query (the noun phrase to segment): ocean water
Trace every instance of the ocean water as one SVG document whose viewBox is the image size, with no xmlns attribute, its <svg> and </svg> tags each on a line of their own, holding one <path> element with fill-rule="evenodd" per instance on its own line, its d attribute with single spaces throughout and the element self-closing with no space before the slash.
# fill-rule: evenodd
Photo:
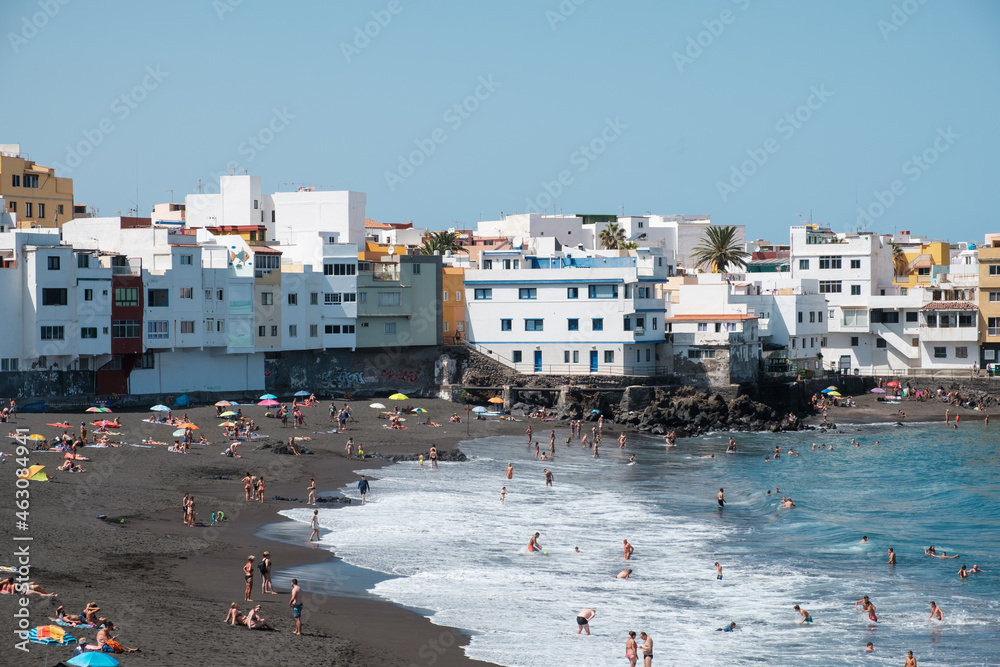
<svg viewBox="0 0 1000 667">
<path fill-rule="evenodd" d="M 577 444 L 565 446 L 566 429 L 557 429 L 555 461 L 535 461 L 524 437 L 493 437 L 461 443 L 471 461 L 441 465 L 438 471 L 407 462 L 375 471 L 368 503 L 321 511 L 325 544 L 350 564 L 397 576 L 375 584 L 373 592 L 393 602 L 422 610 L 436 623 L 470 630 L 469 656 L 513 667 L 624 665 L 626 631 L 646 632 L 654 639 L 654 665 L 901 665 L 911 649 L 921 665 L 1000 665 L 1000 500 L 998 426 L 965 423 L 957 432 L 939 425 L 845 429 L 843 433 L 737 434 L 738 454 L 724 454 L 728 433 L 685 440 L 669 450 L 658 440 L 630 436 L 626 453 L 608 435 L 598 460 Z M 598 609 L 589 637 L 576 634 L 575 615 L 585 606 Z M 853 604 L 866 593 L 878 607 L 879 622 L 873 625 Z M 527 553 L 526 543 L 535 531 L 548 555 Z M 988 570 L 962 582 L 956 574 L 961 564 Z M 930 544 L 961 557 L 947 560 L 923 555 Z M 944 623 L 927 621 L 931 599 L 943 609 Z M 815 623 L 799 627 L 795 603 L 810 611 Z M 307 523 L 312 509 L 293 509 L 282 514 Z M 622 558 L 623 537 L 636 547 L 632 561 Z M 728 505 L 720 512 L 714 496 L 723 486 Z M 795 509 L 778 507 L 781 494 L 793 497 Z M 715 631 L 732 620 L 739 624 L 736 634 Z M 763 462 L 776 445 L 783 449 L 778 461 Z M 886 564 L 888 546 L 899 555 L 896 567 Z M 554 487 L 544 486 L 544 467 L 554 472 Z M 635 570 L 628 581 L 614 578 L 626 566 Z M 835 444 L 834 451 L 810 449 L 813 443 Z M 723 564 L 724 580 L 716 580 L 714 562 Z M 501 486 L 509 489 L 505 505 L 498 502 Z M 513 480 L 504 478 L 508 461 L 514 464 Z M 877 647 L 872 655 L 863 650 L 869 640 Z M 535 434 L 547 446 L 547 430 Z"/>
</svg>

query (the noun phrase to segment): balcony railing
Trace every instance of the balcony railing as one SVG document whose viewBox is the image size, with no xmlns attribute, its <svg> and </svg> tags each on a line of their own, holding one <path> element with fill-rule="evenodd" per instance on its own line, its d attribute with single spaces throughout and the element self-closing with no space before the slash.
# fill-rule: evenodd
<svg viewBox="0 0 1000 667">
<path fill-rule="evenodd" d="M 133 276 L 141 276 L 141 269 L 137 267 L 127 266 L 121 266 L 113 265 L 111 267 L 112 271 L 112 275 Z"/>
</svg>

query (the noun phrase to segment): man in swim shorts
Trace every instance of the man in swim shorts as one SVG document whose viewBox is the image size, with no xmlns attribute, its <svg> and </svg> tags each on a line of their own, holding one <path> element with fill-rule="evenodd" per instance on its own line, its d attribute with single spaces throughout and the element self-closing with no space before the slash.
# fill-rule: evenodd
<svg viewBox="0 0 1000 667">
<path fill-rule="evenodd" d="M 717 576 L 717 580 L 723 580 L 722 567 L 719 562 L 715 562 L 716 572 Z"/>
<path fill-rule="evenodd" d="M 806 610 L 802 609 L 799 605 L 795 605 L 793 608 L 803 616 L 802 620 L 798 622 L 799 626 L 805 623 L 812 623 L 813 621 L 812 617 Z"/>
<path fill-rule="evenodd" d="M 653 639 L 644 632 L 640 633 L 640 638 L 644 640 L 644 643 L 642 647 L 643 657 L 643 663 L 644 667 L 651 667 L 651 664 L 653 656 Z"/>
<path fill-rule="evenodd" d="M 529 541 L 528 548 L 529 553 L 542 550 L 540 544 L 538 544 L 537 540 L 541 533 L 536 532 Z"/>
<path fill-rule="evenodd" d="M 720 488 L 720 490 L 717 496 L 718 506 L 719 504 L 720 509 L 724 507 L 725 502 L 724 495 L 724 489 Z"/>
<path fill-rule="evenodd" d="M 295 630 L 293 634 L 302 635 L 301 617 L 301 613 L 303 606 L 301 599 L 301 589 L 298 584 L 297 579 L 291 579 L 292 586 L 291 595 L 289 602 L 295 622 Z"/>
<path fill-rule="evenodd" d="M 586 635 L 590 636 L 589 621 L 592 620 L 596 615 L 596 609 L 586 608 L 580 611 L 576 619 L 578 626 L 577 634 L 580 634 L 581 630 L 585 631 Z"/>
<path fill-rule="evenodd" d="M 930 601 L 931 612 L 927 620 L 933 620 L 943 621 L 943 614 L 942 610 L 938 607 L 934 601 Z"/>
</svg>

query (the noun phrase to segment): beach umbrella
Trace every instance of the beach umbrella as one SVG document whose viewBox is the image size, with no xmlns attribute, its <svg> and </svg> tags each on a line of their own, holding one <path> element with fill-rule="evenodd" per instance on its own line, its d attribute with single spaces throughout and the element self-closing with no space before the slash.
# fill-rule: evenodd
<svg viewBox="0 0 1000 667">
<path fill-rule="evenodd" d="M 896 387 L 900 386 L 898 382 L 894 381 L 893 381 L 886 383 L 886 386 L 889 387 Z"/>
<path fill-rule="evenodd" d="M 231 427 L 236 426 L 236 423 L 235 423 L 231 421 L 227 421 L 219 424 L 220 427 Z"/>
<path fill-rule="evenodd" d="M 834 386 L 830 385 L 832 386 L 827 387 L 827 390 L 836 391 L 838 390 L 838 387 Z"/>
<path fill-rule="evenodd" d="M 275 407 L 281 405 L 277 400 L 269 399 L 259 401 L 258 405 L 268 407 Z"/>
<path fill-rule="evenodd" d="M 184 435 L 186 430 L 182 429 L 178 429 L 173 432 L 173 436 L 176 437 L 180 437 Z"/>
<path fill-rule="evenodd" d="M 839 392 L 835 391 L 830 391 L 826 393 L 829 396 L 838 397 L 842 397 L 842 396 Z"/>
<path fill-rule="evenodd" d="M 310 396 L 312 392 L 304 391 L 305 390 L 294 393 L 296 394 L 293 395 L 297 397 L 306 396 Z"/>
<path fill-rule="evenodd" d="M 274 400 L 278 397 L 272 394 L 265 394 L 261 396 L 260 395 L 259 400 Z"/>
<path fill-rule="evenodd" d="M 215 403 L 214 405 L 220 407 L 225 407 L 233 405 L 229 401 L 223 400 Z"/>
<path fill-rule="evenodd" d="M 72 428 L 72 425 L 71 425 L 67 423 L 50 423 L 46 425 L 55 427 L 66 428 Z"/>
<path fill-rule="evenodd" d="M 112 411 L 111 409 L 104 407 L 91 407 L 86 410 L 86 412 L 91 413 L 111 413 Z"/>
<path fill-rule="evenodd" d="M 401 393 L 394 393 L 393 395 L 389 396 L 389 400 L 399 401 L 404 400 L 409 400 L 407 396 Z"/>
<path fill-rule="evenodd" d="M 478 414 L 486 413 L 487 411 L 486 407 L 480 406 L 475 406 L 471 411 Z"/>
<path fill-rule="evenodd" d="M 377 402 L 370 405 L 370 408 L 377 409 L 386 409 L 386 405 Z"/>
<path fill-rule="evenodd" d="M 228 417 L 237 416 L 237 413 L 232 411 L 225 411 L 220 414 L 220 416 L 224 417 Z"/>
<path fill-rule="evenodd" d="M 49 646 L 54 645 L 67 645 L 78 642 L 75 638 L 67 633 L 62 627 L 55 625 L 47 625 L 34 628 L 29 631 L 28 636 L 29 642 L 47 645 L 45 663 L 47 666 L 48 658 Z"/>
<path fill-rule="evenodd" d="M 200 430 L 198 426 L 192 423 L 184 423 L 179 425 L 179 428 L 184 429 Z"/>
<path fill-rule="evenodd" d="M 38 434 L 32 434 L 28 436 L 27 435 L 27 439 L 40 441 L 41 440 L 45 440 L 46 438 L 45 436 Z"/>
<path fill-rule="evenodd" d="M 886 393 L 884 389 L 880 388 L 874 388 L 870 390 L 870 393 L 882 394 Z"/>
<path fill-rule="evenodd" d="M 150 411 L 159 412 L 167 412 L 171 411 L 171 408 L 162 404 L 157 404 L 150 408 Z"/>
<path fill-rule="evenodd" d="M 425 409 L 421 408 L 418 408 L 414 409 L 414 412 L 419 413 L 425 413 L 429 412 Z"/>
<path fill-rule="evenodd" d="M 601 412 L 599 410 L 593 409 L 589 412 L 592 414 L 601 414 Z"/>
<path fill-rule="evenodd" d="M 500 404 L 504 403 L 504 399 L 499 397 L 495 397 L 488 399 L 488 402 L 495 404 Z"/>
<path fill-rule="evenodd" d="M 836 388 L 828 388 L 823 390 L 820 392 L 826 394 L 834 393 L 837 391 Z"/>
<path fill-rule="evenodd" d="M 116 667 L 120 665 L 120 662 L 109 654 L 102 651 L 89 651 L 66 660 L 67 664 L 79 667 Z"/>
</svg>

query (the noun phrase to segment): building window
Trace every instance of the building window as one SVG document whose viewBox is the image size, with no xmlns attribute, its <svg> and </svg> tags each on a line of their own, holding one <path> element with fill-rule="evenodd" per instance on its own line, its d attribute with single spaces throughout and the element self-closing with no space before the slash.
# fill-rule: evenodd
<svg viewBox="0 0 1000 667">
<path fill-rule="evenodd" d="M 881 349 L 887 347 L 887 344 L 885 340 L 881 338 L 877 338 L 876 341 L 876 347 Z"/>
<path fill-rule="evenodd" d="M 603 318 L 592 318 L 592 331 L 603 331 Z"/>
<path fill-rule="evenodd" d="M 883 311 L 881 315 L 881 323 L 899 323 L 899 311 Z"/>
<path fill-rule="evenodd" d="M 537 299 L 537 288 L 519 288 L 519 299 Z"/>
<path fill-rule="evenodd" d="M 18 371 L 19 367 L 19 362 L 18 358 L 4 358 L 0 360 L 0 371 L 9 372 L 14 372 Z"/>
<path fill-rule="evenodd" d="M 389 335 L 396 335 L 396 322 L 385 322 L 384 325 L 384 334 Z"/>
<path fill-rule="evenodd" d="M 697 322 L 697 331 L 700 332 L 707 332 L 708 330 L 708 323 L 703 322 L 699 322 L 698 324 Z"/>
<path fill-rule="evenodd" d="M 21 175 L 19 174 L 13 174 L 12 177 L 12 187 L 21 187 Z"/>
<path fill-rule="evenodd" d="M 966 328 L 975 326 L 975 315 L 971 314 L 964 314 L 960 313 L 958 316 L 958 326 L 961 327 Z"/>
<path fill-rule="evenodd" d="M 86 339 L 96 339 L 98 335 L 97 332 L 97 327 L 84 327 L 80 329 L 81 333 L 81 338 Z"/>
<path fill-rule="evenodd" d="M 138 288 L 114 288 L 114 305 L 120 307 L 134 307 L 138 306 Z"/>
<path fill-rule="evenodd" d="M 297 293 L 289 293 L 287 296 L 288 305 L 292 306 L 297 305 Z"/>
<path fill-rule="evenodd" d="M 181 254 L 180 257 L 180 265 L 192 265 L 192 254 Z"/>
<path fill-rule="evenodd" d="M 383 307 L 396 307 L 400 306 L 401 300 L 401 292 L 378 292 L 378 306 Z"/>
<path fill-rule="evenodd" d="M 588 297 L 592 299 L 603 299 L 618 298 L 618 289 L 617 285 L 590 285 L 588 289 Z"/>
<path fill-rule="evenodd" d="M 443 324 L 443 331 L 447 333 L 448 332 L 450 331 L 450 324 L 448 321 L 444 321 Z"/>
<path fill-rule="evenodd" d="M 991 302 L 1000 302 L 1000 292 L 990 291 L 989 294 L 988 300 Z"/>
<path fill-rule="evenodd" d="M 78 268 L 84 269 L 89 268 L 90 264 L 90 254 L 81 253 L 77 255 L 78 263 Z"/>
<path fill-rule="evenodd" d="M 259 208 L 259 200 L 255 199 L 253 201 L 253 206 L 254 210 L 260 209 Z"/>
<path fill-rule="evenodd" d="M 823 312 L 821 311 L 817 311 L 818 321 L 818 322 L 822 323 L 823 321 Z"/>
<path fill-rule="evenodd" d="M 64 326 L 41 326 L 41 340 L 64 340 Z"/>
<path fill-rule="evenodd" d="M 859 342 L 859 337 L 855 336 L 852 336 L 850 340 L 850 345 L 853 347 L 858 347 L 860 343 Z"/>
<path fill-rule="evenodd" d="M 464 320 L 460 320 L 456 322 L 457 326 L 457 331 L 462 332 L 464 332 L 465 328 L 465 322 Z"/>
<path fill-rule="evenodd" d="M 206 289 L 205 292 L 205 301 L 209 301 L 213 299 L 213 293 L 211 289 Z"/>
<path fill-rule="evenodd" d="M 964 346 L 955 348 L 955 357 L 957 358 L 964 359 L 968 357 L 968 348 Z"/>
<path fill-rule="evenodd" d="M 917 275 L 920 276 L 929 276 L 930 274 L 930 267 L 919 267 L 917 270 Z"/>
<path fill-rule="evenodd" d="M 842 268 L 842 258 L 839 256 L 821 256 L 819 259 L 819 269 L 823 270 L 826 269 L 838 269 Z"/>
<path fill-rule="evenodd" d="M 947 358 L 946 347 L 934 347 L 934 358 Z"/>
<path fill-rule="evenodd" d="M 632 330 L 632 323 L 630 317 L 626 316 L 623 319 L 623 330 L 627 332 Z"/>
<path fill-rule="evenodd" d="M 358 295 L 358 302 L 361 303 L 367 303 L 367 292 L 359 292 Z"/>
<path fill-rule="evenodd" d="M 222 289 L 217 289 L 216 292 L 216 298 L 219 302 L 224 300 L 224 290 Z"/>
<path fill-rule="evenodd" d="M 645 351 L 645 361 L 650 363 L 651 359 L 651 352 L 649 348 L 648 347 Z"/>
<path fill-rule="evenodd" d="M 193 287 L 180 287 L 179 290 L 179 295 L 181 299 L 193 299 Z"/>
<path fill-rule="evenodd" d="M 169 307 L 169 289 L 147 289 L 147 307 Z"/>
<path fill-rule="evenodd" d="M 57 214 L 59 215 L 63 215 L 64 213 L 64 207 L 61 203 L 60 205 L 57 205 Z"/>
<path fill-rule="evenodd" d="M 579 289 L 576 287 L 568 287 L 567 290 L 567 299 L 577 299 L 578 297 Z"/>
<path fill-rule="evenodd" d="M 926 314 L 926 326 L 934 328 L 938 327 L 937 318 L 937 314 Z"/>
<path fill-rule="evenodd" d="M 266 326 L 262 325 L 258 327 L 258 336 L 261 337 L 265 337 L 266 335 Z"/>
<path fill-rule="evenodd" d="M 278 335 L 278 326 L 273 324 L 270 328 L 270 333 L 271 337 L 277 337 Z"/>
<path fill-rule="evenodd" d="M 309 327 L 309 333 L 310 337 L 318 337 L 318 325 L 316 324 L 310 324 Z"/>
<path fill-rule="evenodd" d="M 33 210 L 32 206 L 33 206 L 31 202 L 25 202 L 25 216 L 29 218 L 34 216 L 32 214 Z"/>
<path fill-rule="evenodd" d="M 565 349 L 564 354 L 564 363 L 568 364 L 570 361 L 570 351 Z"/>
<path fill-rule="evenodd" d="M 416 263 L 412 265 L 412 273 L 415 275 L 419 275 L 421 272 L 421 265 L 417 263 Z"/>
<path fill-rule="evenodd" d="M 288 328 L 288 333 L 290 338 L 293 338 L 297 337 L 297 325 L 289 325 Z"/>
<path fill-rule="evenodd" d="M 185 334 L 193 334 L 195 331 L 195 325 L 194 321 L 180 321 L 180 333 Z"/>
<path fill-rule="evenodd" d="M 112 338 L 141 338 L 141 322 L 138 320 L 114 320 L 112 323 L 112 330 L 111 334 Z M 192 325 L 192 333 L 193 331 L 193 323 Z"/>
<path fill-rule="evenodd" d="M 525 319 L 524 321 L 525 331 L 543 331 L 543 319 Z"/>
<path fill-rule="evenodd" d="M 214 318 L 207 318 L 205 321 L 205 329 L 206 333 L 213 333 L 215 326 L 215 322 Z"/>
<path fill-rule="evenodd" d="M 442 299 L 446 302 L 449 301 L 449 297 L 450 293 L 447 289 L 443 293 Z"/>
<path fill-rule="evenodd" d="M 900 295 L 903 296 L 907 296 L 908 294 L 908 288 L 904 287 L 900 287 Z"/>
<path fill-rule="evenodd" d="M 25 174 L 23 177 L 24 188 L 28 188 L 37 189 L 40 187 L 39 182 L 39 175 Z"/>
<path fill-rule="evenodd" d="M 460 291 L 456 291 L 455 296 L 455 300 L 458 301 L 462 301 L 462 292 Z"/>
<path fill-rule="evenodd" d="M 918 322 L 919 320 L 917 311 L 907 311 L 905 314 L 905 322 Z"/>
<path fill-rule="evenodd" d="M 324 305 L 337 305 L 342 303 L 341 297 L 341 293 L 324 293 Z"/>
<path fill-rule="evenodd" d="M 842 281 L 819 281 L 819 293 L 842 293 Z"/>
<path fill-rule="evenodd" d="M 483 260 L 483 267 L 481 267 L 485 270 L 489 270 L 493 268 L 492 265 L 492 260 L 490 259 L 487 259 Z"/>
<path fill-rule="evenodd" d="M 324 330 L 325 334 L 329 334 L 340 333 L 340 325 L 325 325 Z"/>
<path fill-rule="evenodd" d="M 17 205 L 16 201 L 10 201 L 9 204 L 9 211 L 14 212 L 18 211 L 17 210 Z"/>
<path fill-rule="evenodd" d="M 474 289 L 474 300 L 492 300 L 492 289 L 488 288 L 484 289 Z"/>
<path fill-rule="evenodd" d="M 47 256 L 47 266 L 48 270 L 60 270 L 60 256 Z"/>
<path fill-rule="evenodd" d="M 85 289 L 84 292 L 84 301 L 93 301 L 93 289 Z"/>
<path fill-rule="evenodd" d="M 137 367 L 139 369 L 146 370 L 155 368 L 155 353 L 151 352 L 146 352 L 139 360 Z"/>
<path fill-rule="evenodd" d="M 850 285 L 850 294 L 854 296 L 862 295 L 861 294 L 861 285 Z"/>
<path fill-rule="evenodd" d="M 512 331 L 512 319 L 501 319 L 501 331 Z"/>
<path fill-rule="evenodd" d="M 614 350 L 605 350 L 604 353 L 604 363 L 609 364 L 614 363 Z"/>
<path fill-rule="evenodd" d="M 354 334 L 355 332 L 355 325 L 343 325 L 342 330 L 343 334 Z M 367 322 L 366 325 L 367 327 Z"/>
<path fill-rule="evenodd" d="M 801 311 L 800 310 L 797 314 L 797 319 L 798 323 L 803 323 L 803 312 Z"/>
<path fill-rule="evenodd" d="M 310 305 L 318 305 L 318 293 L 312 292 L 314 293 L 310 293 Z"/>
<path fill-rule="evenodd" d="M 354 293 L 342 293 L 342 301 L 345 303 L 353 303 L 357 301 L 357 295 Z"/>
<path fill-rule="evenodd" d="M 216 332 L 219 333 L 224 333 L 225 331 L 225 320 L 221 319 L 219 319 L 216 323 Z"/>
<path fill-rule="evenodd" d="M 810 311 L 809 314 L 809 319 L 810 323 L 815 323 L 816 321 L 816 314 L 814 311 Z"/>
<path fill-rule="evenodd" d="M 800 259 L 798 263 L 798 268 L 801 270 L 808 270 L 809 268 L 809 260 L 807 259 Z"/>
<path fill-rule="evenodd" d="M 572 354 L 572 363 L 579 363 L 579 351 L 575 350 L 574 350 Z"/>
<path fill-rule="evenodd" d="M 518 350 L 519 351 L 513 351 L 512 354 L 512 361 L 515 363 L 521 363 L 522 359 L 522 352 Z"/>
<path fill-rule="evenodd" d="M 867 326 L 868 322 L 868 318 L 867 311 L 859 309 L 849 309 L 843 311 L 843 315 L 842 326 Z"/>
<path fill-rule="evenodd" d="M 989 265 L 989 276 L 996 276 L 1000 275 L 1000 265 L 994 264 Z"/>
<path fill-rule="evenodd" d="M 851 259 L 850 262 L 850 268 L 853 269 L 860 269 L 861 267 L 861 260 L 859 259 Z"/>
<path fill-rule="evenodd" d="M 273 304 L 273 292 L 261 292 L 261 305 L 268 306 Z"/>
<path fill-rule="evenodd" d="M 579 331 L 579 318 L 572 318 L 568 320 L 568 331 Z"/>
<path fill-rule="evenodd" d="M 169 337 L 169 321 L 165 320 L 153 321 L 147 321 L 147 339 L 165 339 Z"/>
<path fill-rule="evenodd" d="M 347 276 L 356 275 L 356 264 L 341 264 L 324 264 L 324 275 Z"/>
<path fill-rule="evenodd" d="M 68 292 L 67 288 L 42 288 L 42 306 L 65 306 L 68 302 Z"/>
</svg>

